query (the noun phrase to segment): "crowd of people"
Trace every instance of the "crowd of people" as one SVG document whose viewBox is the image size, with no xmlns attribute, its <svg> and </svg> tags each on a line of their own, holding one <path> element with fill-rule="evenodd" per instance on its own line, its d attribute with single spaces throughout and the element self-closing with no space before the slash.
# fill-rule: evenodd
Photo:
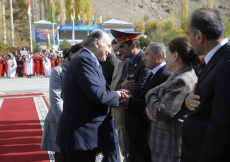
<svg viewBox="0 0 230 162">
<path fill-rule="evenodd" d="M 61 56 L 57 56 L 57 54 L 51 53 L 51 54 L 44 52 L 32 52 L 26 55 L 21 55 L 20 53 L 16 55 L 11 54 L 5 55 L 0 56 L 0 77 L 7 77 L 10 79 L 12 79 L 16 77 L 24 77 L 31 78 L 31 76 L 42 76 L 49 77 L 52 69 L 57 66 L 60 65 L 62 58 Z"/>
<path fill-rule="evenodd" d="M 129 33 L 111 29 L 111 33 L 115 38 L 112 42 L 107 34 L 98 28 L 89 34 L 84 44 L 77 44 L 66 50 L 62 64 L 52 69 L 50 80 L 50 109 L 44 123 L 41 149 L 55 151 L 55 162 L 95 162 L 96 155 L 103 153 L 102 162 L 120 162 L 120 153 L 124 158 L 123 162 L 230 162 L 230 111 L 229 107 L 230 91 L 230 44 L 225 35 L 225 31 L 220 12 L 214 9 L 201 8 L 193 11 L 187 25 L 187 38 L 179 37 L 172 40 L 166 45 L 161 42 L 151 42 L 143 52 L 140 48 L 140 44 L 137 38 L 140 33 L 136 32 Z M 112 47 L 114 54 L 110 54 Z"/>
</svg>

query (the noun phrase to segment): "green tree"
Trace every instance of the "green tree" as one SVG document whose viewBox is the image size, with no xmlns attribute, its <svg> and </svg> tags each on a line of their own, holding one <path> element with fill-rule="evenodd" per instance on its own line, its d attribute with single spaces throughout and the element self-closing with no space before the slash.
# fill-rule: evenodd
<svg viewBox="0 0 230 162">
<path fill-rule="evenodd" d="M 0 54 L 3 55 L 1 54 L 5 55 L 9 53 L 10 51 L 11 53 L 11 47 L 9 45 L 5 44 L 2 42 L 0 42 Z"/>
<path fill-rule="evenodd" d="M 167 21 L 164 18 L 160 23 L 159 21 L 157 26 L 148 36 L 151 41 L 158 42 L 162 42 L 167 43 L 173 39 L 177 37 L 183 37 L 185 36 L 185 32 L 180 27 L 176 26 L 172 27 L 172 23 L 171 20 Z"/>
<path fill-rule="evenodd" d="M 70 43 L 68 41 L 67 42 L 65 38 L 60 44 L 59 46 L 59 50 L 63 51 L 65 49 L 71 47 Z"/>
<path fill-rule="evenodd" d="M 148 45 L 150 44 L 151 40 L 148 38 L 146 38 L 142 36 L 138 38 L 138 40 L 140 43 L 140 48 L 143 50 L 145 50 Z"/>
<path fill-rule="evenodd" d="M 227 16 L 223 17 L 224 27 L 225 25 L 225 31 L 226 37 L 230 37 L 230 20 L 226 18 L 228 17 L 225 17 Z"/>
<path fill-rule="evenodd" d="M 38 43 L 36 43 L 33 39 L 32 43 L 33 45 L 33 51 L 36 52 L 40 51 L 42 49 Z"/>
</svg>

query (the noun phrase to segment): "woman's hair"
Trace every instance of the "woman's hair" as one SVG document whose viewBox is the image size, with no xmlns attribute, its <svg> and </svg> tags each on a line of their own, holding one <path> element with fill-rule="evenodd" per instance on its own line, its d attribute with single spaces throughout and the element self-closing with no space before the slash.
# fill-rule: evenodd
<svg viewBox="0 0 230 162">
<path fill-rule="evenodd" d="M 74 45 L 68 50 L 69 51 L 64 54 L 64 50 L 63 53 L 64 56 L 63 56 L 65 60 L 68 56 L 68 58 L 69 62 L 71 60 L 70 55 L 70 53 L 74 53 L 79 52 L 82 48 L 83 47 L 82 44 L 76 44 Z"/>
<path fill-rule="evenodd" d="M 13 54 L 8 54 L 8 56 L 11 60 L 13 56 Z"/>
<path fill-rule="evenodd" d="M 177 52 L 181 58 L 184 63 L 184 64 L 188 65 L 192 65 L 194 66 L 199 65 L 200 62 L 199 59 L 198 55 L 195 54 L 193 49 L 190 43 L 189 43 L 187 38 L 179 37 L 174 39 L 168 43 L 168 48 L 171 53 Z"/>
<path fill-rule="evenodd" d="M 62 53 L 63 57 L 64 57 L 66 53 L 71 49 L 69 48 L 65 48 L 67 49 L 64 49 Z"/>
</svg>

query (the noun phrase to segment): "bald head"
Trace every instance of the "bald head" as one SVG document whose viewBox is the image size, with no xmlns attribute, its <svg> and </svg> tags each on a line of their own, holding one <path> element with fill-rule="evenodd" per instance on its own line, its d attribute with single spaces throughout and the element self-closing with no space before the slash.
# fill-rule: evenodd
<svg viewBox="0 0 230 162">
<path fill-rule="evenodd" d="M 99 29 L 95 29 L 94 31 L 89 34 L 85 43 L 84 44 L 85 47 L 90 47 L 94 46 L 94 41 L 97 40 L 101 43 L 102 43 L 106 40 L 110 40 L 109 36 L 106 33 Z"/>
</svg>

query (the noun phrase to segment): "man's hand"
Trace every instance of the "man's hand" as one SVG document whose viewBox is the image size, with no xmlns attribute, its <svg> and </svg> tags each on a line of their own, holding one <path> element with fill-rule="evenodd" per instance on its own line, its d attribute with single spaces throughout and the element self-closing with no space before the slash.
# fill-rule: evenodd
<svg viewBox="0 0 230 162">
<path fill-rule="evenodd" d="M 129 104 L 129 99 L 133 96 L 129 93 L 127 93 L 123 96 L 125 97 L 120 101 L 119 106 L 128 106 Z"/>
<path fill-rule="evenodd" d="M 146 110 L 147 117 L 152 121 L 156 121 L 156 120 L 151 114 L 147 107 L 146 106 L 145 112 Z"/>
<path fill-rule="evenodd" d="M 135 89 L 137 86 L 137 82 L 136 84 L 134 80 L 128 80 L 128 74 L 123 82 L 122 81 L 121 88 L 124 89 L 132 90 Z"/>
<path fill-rule="evenodd" d="M 195 111 L 196 107 L 197 109 L 200 104 L 200 100 L 199 102 L 200 97 L 199 95 L 195 95 L 196 85 L 195 83 L 193 90 L 192 91 L 185 100 L 185 106 L 191 111 Z"/>
<path fill-rule="evenodd" d="M 119 89 L 121 90 L 115 91 L 118 93 L 119 99 L 120 101 L 122 99 L 130 93 L 130 91 L 125 89 Z"/>
</svg>

